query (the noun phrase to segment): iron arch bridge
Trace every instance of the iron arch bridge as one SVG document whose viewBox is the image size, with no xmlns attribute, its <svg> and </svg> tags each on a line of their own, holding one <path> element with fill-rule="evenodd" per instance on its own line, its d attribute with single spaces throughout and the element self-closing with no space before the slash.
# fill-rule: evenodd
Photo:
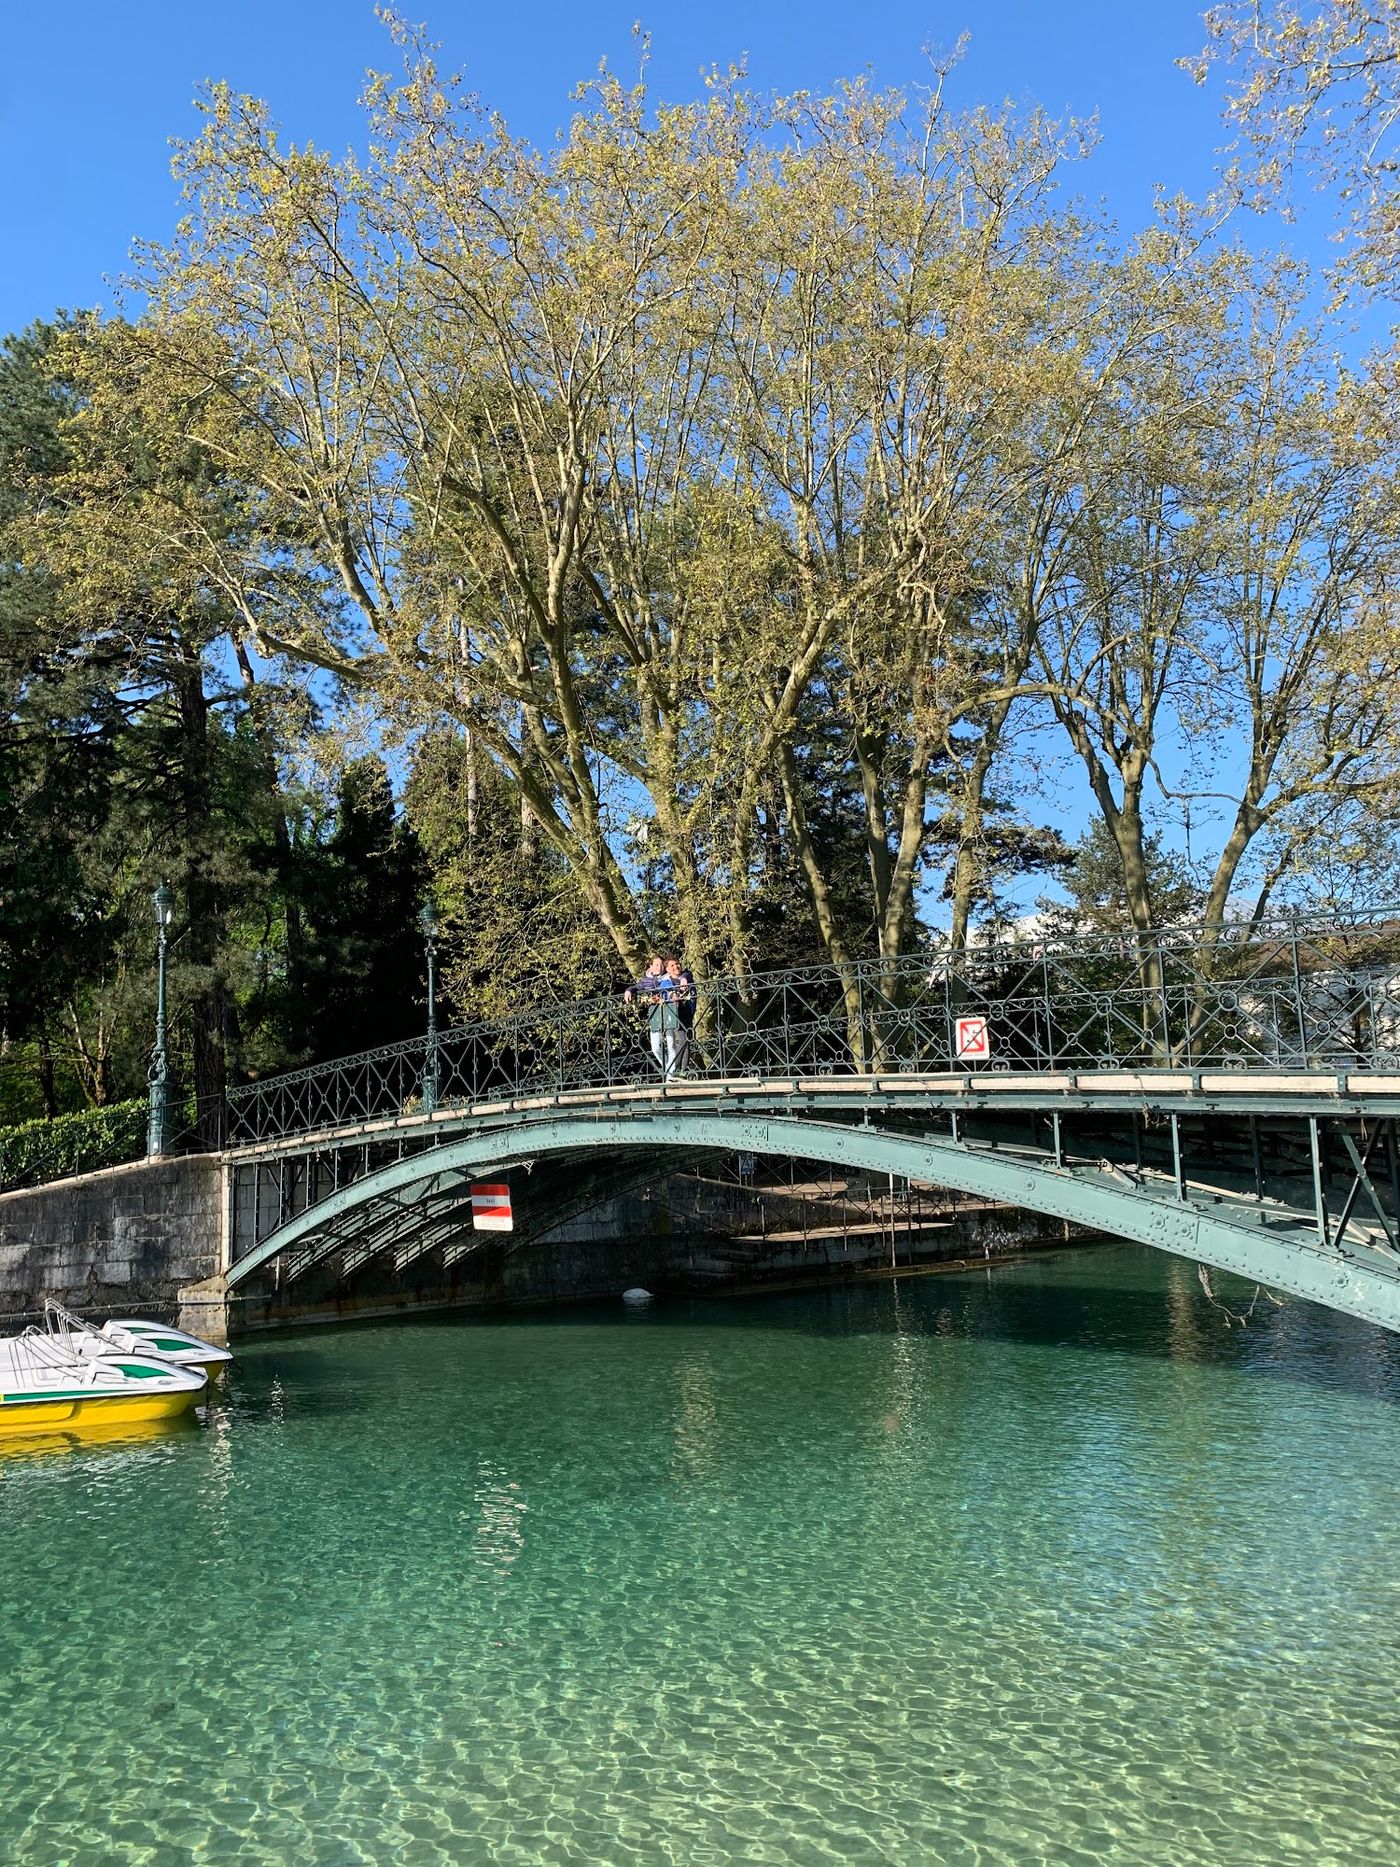
<svg viewBox="0 0 1400 1867">
<path fill-rule="evenodd" d="M 956 1190 L 1145 1243 L 1400 1330 L 1400 913 L 1376 912 L 1319 928 L 1289 922 L 1062 940 L 1015 939 L 947 956 L 790 971 L 701 983 L 686 1054 L 668 1079 L 652 1059 L 645 1006 L 601 998 L 455 1029 L 246 1086 L 228 1098 L 228 1283 L 299 1277 L 317 1265 L 347 1281 L 376 1259 L 401 1269 L 435 1251 L 449 1264 L 475 1248 L 468 1189 L 474 1178 L 516 1172 L 531 1237 L 647 1176 L 725 1152 L 792 1156 Z"/>
</svg>

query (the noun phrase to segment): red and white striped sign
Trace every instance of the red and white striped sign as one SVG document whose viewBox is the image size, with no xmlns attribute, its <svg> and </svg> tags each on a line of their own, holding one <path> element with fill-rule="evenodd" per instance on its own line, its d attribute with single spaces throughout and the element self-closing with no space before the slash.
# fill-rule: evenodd
<svg viewBox="0 0 1400 1867">
<path fill-rule="evenodd" d="M 984 1017 L 969 1017 L 956 1020 L 955 1056 L 957 1060 L 987 1060 L 990 1056 L 990 1043 L 988 1020 Z"/>
<path fill-rule="evenodd" d="M 470 1188 L 474 1229 L 490 1231 L 511 1231 L 513 1227 L 510 1190 L 506 1184 L 481 1184 Z"/>
</svg>

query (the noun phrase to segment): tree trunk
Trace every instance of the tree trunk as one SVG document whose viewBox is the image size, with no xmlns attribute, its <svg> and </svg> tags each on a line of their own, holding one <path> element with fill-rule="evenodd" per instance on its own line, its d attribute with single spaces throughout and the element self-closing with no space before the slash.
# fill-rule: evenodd
<svg viewBox="0 0 1400 1867">
<path fill-rule="evenodd" d="M 966 952 L 972 902 L 978 871 L 976 844 L 981 835 L 985 813 L 986 785 L 1002 744 L 1002 737 L 1012 704 L 1008 697 L 996 702 L 988 717 L 968 773 L 962 826 L 954 863 L 950 948 L 955 959 Z M 1023 632 L 1015 653 L 1008 658 L 1002 677 L 1004 687 L 1013 688 L 1025 677 L 1035 639 L 1034 631 L 1028 626 Z"/>
<path fill-rule="evenodd" d="M 808 830 L 796 761 L 790 744 L 783 742 L 779 748 L 779 767 L 790 829 L 795 841 L 824 946 L 841 980 L 851 1061 L 860 1072 L 870 1067 L 859 979 L 849 950 L 837 927 L 829 887 L 816 856 Z"/>
<path fill-rule="evenodd" d="M 1145 845 L 1146 832 L 1142 814 L 1142 800 L 1149 755 L 1142 743 L 1120 751 L 1113 761 L 1122 789 L 1122 803 L 1114 796 L 1108 768 L 1096 752 L 1084 720 L 1074 709 L 1055 701 L 1057 713 L 1083 763 L 1089 783 L 1119 857 L 1128 915 L 1136 935 L 1136 960 L 1140 995 L 1140 1024 L 1144 1045 L 1155 1061 L 1166 1064 L 1171 1060 L 1171 1042 L 1165 980 Z"/>
<path fill-rule="evenodd" d="M 249 703 L 248 712 L 272 807 L 273 838 L 280 870 L 285 917 L 285 962 L 287 990 L 293 1000 L 299 999 L 305 982 L 305 943 L 295 853 L 285 810 L 276 751 L 259 718 L 259 698 L 256 675 L 244 641 L 235 635 L 233 644 L 242 684 Z"/>
<path fill-rule="evenodd" d="M 464 732 L 466 759 L 466 814 L 468 847 L 475 850 L 478 835 L 479 813 L 479 796 L 477 754 L 474 735 L 469 725 Z"/>
<path fill-rule="evenodd" d="M 1100 802 L 1120 857 L 1129 916 L 1137 936 L 1137 961 L 1141 996 L 1140 1023 L 1145 1046 L 1157 1063 L 1171 1062 L 1171 1040 L 1160 937 L 1153 901 L 1145 845 L 1145 829 L 1141 812 L 1141 775 L 1124 775 L 1123 804 L 1115 806 L 1105 785 Z"/>
</svg>

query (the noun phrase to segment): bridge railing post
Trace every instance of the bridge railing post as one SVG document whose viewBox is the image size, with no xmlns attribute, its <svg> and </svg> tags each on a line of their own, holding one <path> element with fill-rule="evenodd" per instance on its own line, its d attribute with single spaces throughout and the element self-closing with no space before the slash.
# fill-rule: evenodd
<svg viewBox="0 0 1400 1867">
<path fill-rule="evenodd" d="M 609 999 L 604 1008 L 602 1038 L 605 1066 L 603 1076 L 604 1086 L 610 1087 L 615 1083 L 617 1055 L 622 1035 L 621 1014 L 613 1001 Z"/>
<path fill-rule="evenodd" d="M 932 1060 L 935 1068 L 948 1068 L 953 1061 L 955 1008 L 960 999 L 960 989 L 954 982 L 954 966 L 962 961 L 961 950 L 953 949 L 943 970 L 942 983 L 943 1006 L 941 1050 L 937 1057 Z"/>
<path fill-rule="evenodd" d="M 1155 944 L 1159 1007 L 1161 1020 L 1160 1061 L 1165 1067 L 1170 1065 L 1172 1053 L 1169 995 L 1168 991 L 1165 950 L 1160 927 L 1155 933 Z"/>
<path fill-rule="evenodd" d="M 857 963 L 855 981 L 857 1050 L 855 1065 L 857 1072 L 872 1069 L 875 1047 L 873 1020 L 867 1014 L 863 968 Z"/>
<path fill-rule="evenodd" d="M 1290 948 L 1295 1015 L 1298 1029 L 1298 1063 L 1305 1070 L 1308 1066 L 1308 1025 L 1297 934 L 1295 930 L 1290 937 Z"/>
</svg>

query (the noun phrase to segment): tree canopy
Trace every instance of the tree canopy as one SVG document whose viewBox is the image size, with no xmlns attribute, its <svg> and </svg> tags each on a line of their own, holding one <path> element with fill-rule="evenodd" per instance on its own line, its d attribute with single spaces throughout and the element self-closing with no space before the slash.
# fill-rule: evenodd
<svg viewBox="0 0 1400 1867">
<path fill-rule="evenodd" d="M 167 874 L 181 903 L 176 952 L 191 1087 L 403 1033 L 422 998 L 416 904 L 437 899 L 448 996 L 465 1013 L 608 987 L 661 945 L 705 972 L 900 955 L 1003 910 L 1010 878 L 1076 872 L 1048 817 L 1067 771 L 1092 799 L 1093 896 L 1141 930 L 1191 904 L 1215 924 L 1299 892 L 1386 841 L 1400 752 L 1393 594 L 1400 569 L 1395 365 L 1342 365 L 1304 266 L 1250 251 L 1182 202 L 1126 237 L 1071 194 L 1091 133 L 1028 108 L 954 110 L 941 71 L 913 98 L 857 80 L 824 95 L 763 96 L 738 71 L 712 72 L 699 98 L 674 105 L 603 71 L 552 148 L 534 150 L 439 63 L 422 33 L 390 19 L 403 69 L 368 82 L 365 154 L 339 157 L 285 139 L 265 104 L 210 86 L 200 133 L 176 150 L 188 213 L 173 241 L 140 250 L 141 318 L 57 320 L 9 341 L 0 373 L 0 651 L 8 692 L 0 771 L 17 830 L 1 849 L 7 1044 L 98 1102 L 138 1079 L 137 1009 L 151 991 L 143 896 Z M 1287 9 L 1221 5 L 1208 16 L 1214 51 L 1242 58 L 1232 108 L 1255 149 L 1261 187 L 1320 133 L 1341 186 L 1358 188 L 1389 82 L 1389 13 L 1334 0 L 1308 25 Z M 1371 174 L 1360 230 L 1381 276 L 1389 168 Z M 1163 840 L 1189 824 L 1184 858 Z"/>
</svg>

